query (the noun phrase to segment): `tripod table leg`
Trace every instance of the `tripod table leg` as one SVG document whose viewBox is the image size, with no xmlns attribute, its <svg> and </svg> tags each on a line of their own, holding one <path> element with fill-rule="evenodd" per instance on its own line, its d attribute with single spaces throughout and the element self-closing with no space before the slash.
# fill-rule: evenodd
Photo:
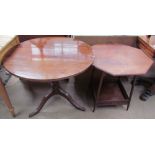
<svg viewBox="0 0 155 155">
<path fill-rule="evenodd" d="M 76 103 L 70 95 L 70 94 L 66 92 L 66 91 L 61 88 L 58 90 L 60 91 L 59 94 L 60 95 L 67 99 L 73 106 L 79 110 L 84 111 L 85 111 L 85 108 Z"/>
<path fill-rule="evenodd" d="M 36 109 L 35 111 L 30 114 L 29 113 L 29 117 L 33 117 L 35 115 L 39 113 L 48 100 L 48 99 L 54 95 L 55 95 L 55 92 L 51 91 L 53 92 L 51 92 L 46 96 L 44 96 L 40 104 Z"/>
<path fill-rule="evenodd" d="M 67 99 L 74 107 L 82 111 L 85 111 L 85 108 L 79 105 L 74 101 L 70 95 L 59 86 L 59 82 L 56 81 L 52 83 L 52 87 L 53 89 L 48 95 L 43 98 L 40 104 L 35 111 L 30 114 L 29 113 L 29 117 L 32 117 L 40 112 L 43 107 L 46 103 L 49 98 L 55 95 L 60 95 Z"/>
</svg>

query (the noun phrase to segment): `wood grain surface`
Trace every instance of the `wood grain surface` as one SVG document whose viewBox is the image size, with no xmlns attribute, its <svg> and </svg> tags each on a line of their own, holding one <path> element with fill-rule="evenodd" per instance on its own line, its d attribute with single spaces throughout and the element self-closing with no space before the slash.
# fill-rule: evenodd
<svg viewBox="0 0 155 155">
<path fill-rule="evenodd" d="M 63 79 L 76 75 L 84 71 L 93 63 L 94 57 L 92 52 L 92 48 L 90 46 L 83 42 L 74 40 L 70 38 L 58 37 L 46 37 L 44 38 L 39 38 L 26 41 L 17 46 L 18 47 L 14 50 L 10 52 L 12 53 L 4 60 L 3 64 L 6 70 L 10 72 L 12 74 L 18 77 L 30 80 L 41 81 L 49 81 Z"/>
<path fill-rule="evenodd" d="M 141 75 L 146 73 L 149 69 L 153 63 L 153 61 L 143 53 L 140 49 L 129 46 L 118 44 L 102 44 L 98 45 L 95 45 L 92 47 L 94 55 L 95 55 L 95 60 L 93 65 L 97 68 L 101 70 L 114 76 L 133 75 Z"/>
</svg>

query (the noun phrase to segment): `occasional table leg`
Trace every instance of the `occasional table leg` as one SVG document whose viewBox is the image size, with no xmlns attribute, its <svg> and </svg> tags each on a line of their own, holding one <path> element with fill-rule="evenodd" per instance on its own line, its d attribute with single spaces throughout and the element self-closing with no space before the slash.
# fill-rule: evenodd
<svg viewBox="0 0 155 155">
<path fill-rule="evenodd" d="M 55 92 L 51 91 L 53 92 L 51 92 L 46 96 L 44 96 L 40 104 L 35 111 L 30 114 L 29 113 L 29 117 L 33 117 L 35 115 L 39 113 L 48 100 L 48 99 L 54 95 L 55 95 Z"/>
<path fill-rule="evenodd" d="M 79 110 L 84 111 L 85 111 L 85 108 L 77 104 L 70 95 L 69 93 L 64 90 L 60 87 L 59 82 L 53 82 L 53 90 L 55 93 L 56 94 L 57 94 L 64 97 L 65 98 L 76 108 Z"/>
<path fill-rule="evenodd" d="M 129 97 L 129 101 L 127 107 L 127 111 L 129 109 L 132 97 L 134 91 L 134 87 L 136 82 L 136 76 L 133 77 L 132 85 Z"/>
<path fill-rule="evenodd" d="M 90 89 L 93 89 L 93 77 L 95 69 L 94 66 L 90 66 L 93 68 L 91 68 L 90 79 L 89 79 L 87 92 L 89 92 Z"/>
<path fill-rule="evenodd" d="M 94 75 L 93 77 L 95 69 L 94 66 L 90 66 L 93 68 L 91 68 L 91 72 L 90 75 L 91 75 L 88 83 L 87 94 L 88 97 L 90 95 L 90 91 L 91 89 L 91 94 L 93 97 L 93 108 L 94 110 L 91 111 L 95 111 L 95 101 L 96 101 L 94 95 L 94 84 L 93 79 Z"/>
<path fill-rule="evenodd" d="M 29 117 L 33 117 L 35 115 L 39 113 L 50 97 L 51 97 L 55 95 L 60 95 L 67 99 L 74 107 L 82 111 L 85 111 L 85 108 L 77 104 L 70 95 L 59 86 L 59 82 L 54 82 L 51 84 L 53 84 L 52 86 L 53 90 L 46 96 L 43 98 L 40 104 L 35 111 L 30 114 L 29 113 Z"/>
<path fill-rule="evenodd" d="M 84 111 L 85 111 L 85 108 L 76 103 L 70 95 L 69 93 L 68 93 L 64 90 L 60 88 L 59 92 L 60 90 L 59 95 L 60 95 L 67 99 L 73 106 L 79 110 Z"/>
<path fill-rule="evenodd" d="M 91 111 L 95 112 L 96 104 L 98 97 L 99 97 L 102 86 L 103 82 L 104 74 L 103 71 L 99 82 L 99 83 L 96 96 L 95 101 L 93 105 L 93 110 Z"/>
<path fill-rule="evenodd" d="M 0 94 L 2 98 L 3 99 L 5 104 L 8 108 L 12 116 L 15 117 L 15 113 L 14 108 L 12 105 L 8 95 L 6 91 L 5 87 L 2 82 L 0 78 Z"/>
</svg>

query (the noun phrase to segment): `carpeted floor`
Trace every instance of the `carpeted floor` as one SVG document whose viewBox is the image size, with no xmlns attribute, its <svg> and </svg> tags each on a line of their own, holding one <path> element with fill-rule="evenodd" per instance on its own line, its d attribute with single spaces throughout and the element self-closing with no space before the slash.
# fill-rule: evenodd
<svg viewBox="0 0 155 155">
<path fill-rule="evenodd" d="M 139 100 L 139 96 L 143 88 L 140 86 L 136 86 L 129 111 L 126 111 L 126 106 L 108 107 L 101 108 L 97 108 L 95 112 L 91 112 L 90 107 L 92 103 L 92 99 L 87 97 L 85 94 L 86 90 L 85 83 L 82 83 L 80 87 L 74 81 L 74 79 L 70 79 L 69 82 L 65 81 L 61 82 L 62 87 L 67 90 L 78 103 L 86 107 L 86 111 L 84 112 L 78 110 L 73 107 L 70 103 L 60 96 L 56 96 L 50 99 L 39 114 L 32 118 L 39 119 L 94 119 L 110 119 L 110 118 L 114 119 L 118 118 L 119 119 L 133 118 L 137 119 L 142 118 L 155 118 L 155 96 L 151 97 L 147 102 L 143 102 Z M 28 88 L 27 84 L 25 84 L 15 77 L 11 77 L 6 87 L 17 114 L 16 119 L 28 119 L 28 114 L 32 112 L 39 103 L 40 99 L 49 92 L 50 86 L 49 84 L 32 84 L 31 87 L 32 87 L 31 92 Z M 3 103 L 3 102 L 0 98 L 0 118 L 7 119 L 12 118 L 8 110 Z M 126 83 L 127 90 L 129 87 L 128 83 Z"/>
</svg>

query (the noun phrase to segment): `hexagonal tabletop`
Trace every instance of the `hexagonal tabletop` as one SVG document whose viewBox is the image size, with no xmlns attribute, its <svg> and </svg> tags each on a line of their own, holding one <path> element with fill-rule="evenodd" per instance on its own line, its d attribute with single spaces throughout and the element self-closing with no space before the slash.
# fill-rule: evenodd
<svg viewBox="0 0 155 155">
<path fill-rule="evenodd" d="M 93 51 L 95 56 L 95 60 L 93 65 L 97 68 L 105 72 L 114 76 L 135 75 L 142 75 L 146 73 L 149 69 L 153 63 L 153 60 L 152 60 L 141 51 L 140 49 L 124 45 L 118 44 L 99 44 L 101 45 L 96 45 L 92 46 Z"/>
</svg>

